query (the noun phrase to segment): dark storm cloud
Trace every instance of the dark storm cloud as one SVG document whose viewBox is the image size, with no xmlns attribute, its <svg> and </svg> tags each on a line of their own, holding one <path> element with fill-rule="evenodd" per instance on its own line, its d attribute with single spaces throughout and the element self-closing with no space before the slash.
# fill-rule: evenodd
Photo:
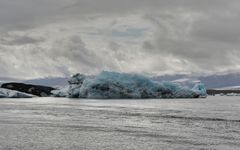
<svg viewBox="0 0 240 150">
<path fill-rule="evenodd" d="M 25 72 L 33 72 L 29 77 L 36 77 L 48 75 L 54 75 L 70 74 L 76 71 L 89 73 L 104 70 L 151 72 L 160 73 L 164 71 L 171 73 L 176 73 L 180 71 L 191 72 L 218 72 L 232 70 L 236 70 L 240 68 L 240 61 L 236 58 L 240 57 L 240 32 L 239 28 L 240 24 L 240 2 L 236 0 L 229 1 L 225 0 L 157 0 L 43 0 L 39 1 L 29 0 L 0 0 L 0 76 L 27 76 Z"/>
</svg>

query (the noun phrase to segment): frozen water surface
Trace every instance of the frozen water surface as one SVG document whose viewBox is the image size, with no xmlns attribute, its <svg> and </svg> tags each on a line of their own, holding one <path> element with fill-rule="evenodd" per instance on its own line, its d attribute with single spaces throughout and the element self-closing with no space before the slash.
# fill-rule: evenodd
<svg viewBox="0 0 240 150">
<path fill-rule="evenodd" d="M 240 145 L 240 97 L 209 97 L 206 99 L 185 99 L 143 100 L 87 100 L 60 98 L 44 98 L 22 99 L 0 99 L 0 149 L 7 150 L 24 149 L 22 150 L 49 149 L 49 150 L 56 149 L 86 149 L 93 150 L 112 149 L 116 150 L 121 149 L 127 150 L 128 149 L 185 149 L 183 150 L 192 149 L 239 149 Z"/>
</svg>

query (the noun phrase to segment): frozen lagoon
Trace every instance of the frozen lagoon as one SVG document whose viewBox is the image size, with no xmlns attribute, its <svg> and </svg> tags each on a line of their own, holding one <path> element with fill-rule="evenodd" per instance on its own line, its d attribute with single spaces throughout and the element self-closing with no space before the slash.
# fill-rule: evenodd
<svg viewBox="0 0 240 150">
<path fill-rule="evenodd" d="M 205 99 L 175 99 L 145 100 L 87 100 L 60 98 L 43 98 L 21 99 L 0 99 L 0 149 L 5 150 L 26 149 L 30 150 L 41 149 L 86 149 L 93 150 L 112 149 L 116 150 L 121 149 L 149 149 L 224 149 L 239 149 L 240 145 L 240 97 L 209 97 Z"/>
</svg>

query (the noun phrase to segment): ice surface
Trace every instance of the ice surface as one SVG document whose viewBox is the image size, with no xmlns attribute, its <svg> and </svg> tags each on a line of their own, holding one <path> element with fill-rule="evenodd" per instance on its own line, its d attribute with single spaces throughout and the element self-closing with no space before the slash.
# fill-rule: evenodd
<svg viewBox="0 0 240 150">
<path fill-rule="evenodd" d="M 68 81 L 69 85 L 65 86 L 66 87 L 61 87 L 56 90 L 51 91 L 53 97 L 70 97 L 74 98 L 75 97 L 79 97 L 79 89 L 80 89 L 83 82 L 87 77 L 85 75 L 81 74 L 78 73 L 78 74 L 73 75 Z"/>
<path fill-rule="evenodd" d="M 70 87 L 68 86 L 64 86 L 66 87 L 58 87 L 60 88 L 52 91 L 51 92 L 53 97 L 67 97 L 68 96 L 68 92 Z"/>
<path fill-rule="evenodd" d="M 239 150 L 240 144 L 240 97 L 216 97 L 210 96 L 206 99 L 198 99 L 192 100 L 188 99 L 156 100 L 137 100 L 133 99 L 129 100 L 73 100 L 65 98 L 54 98 L 50 97 L 27 99 L 0 99 L 0 150 L 96 150 L 172 150 Z"/>
<path fill-rule="evenodd" d="M 163 83 L 153 81 L 150 79 L 144 76 L 136 74 L 119 73 L 115 72 L 110 72 L 104 71 L 98 75 L 94 78 L 90 78 L 86 76 L 79 74 L 74 75 L 69 81 L 68 97 L 75 98 L 87 98 L 110 99 L 117 99 L 134 98 L 138 99 L 143 98 L 195 98 L 206 94 L 206 90 L 204 94 L 204 88 L 203 84 L 199 84 L 193 89 L 186 87 L 181 86 L 177 84 L 170 82 L 161 82 Z"/>
<path fill-rule="evenodd" d="M 11 90 L 0 88 L 0 98 L 32 98 L 33 96 L 29 94 L 24 93 L 12 90 Z"/>
<path fill-rule="evenodd" d="M 5 98 L 6 96 L 1 90 L 0 93 L 0 98 Z"/>
<path fill-rule="evenodd" d="M 191 89 L 201 97 L 206 97 L 207 96 L 207 92 L 205 87 L 203 83 L 199 83 L 197 84 Z"/>
</svg>

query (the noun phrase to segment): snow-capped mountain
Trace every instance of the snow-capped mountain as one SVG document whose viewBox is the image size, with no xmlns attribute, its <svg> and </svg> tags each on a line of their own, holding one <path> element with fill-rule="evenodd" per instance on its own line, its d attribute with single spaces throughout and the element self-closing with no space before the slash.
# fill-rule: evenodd
<svg viewBox="0 0 240 150">
<path fill-rule="evenodd" d="M 231 87 L 227 87 L 217 88 L 217 90 L 240 90 L 240 86 L 229 86 Z"/>
<path fill-rule="evenodd" d="M 183 84 L 187 84 L 197 82 L 203 82 L 207 89 L 213 89 L 222 88 L 235 87 L 235 88 L 239 86 L 240 88 L 240 74 L 226 74 L 224 75 L 216 75 L 200 76 L 182 75 L 171 75 L 157 76 L 152 78 L 153 80 L 160 81 L 171 81 L 177 83 Z"/>
</svg>

